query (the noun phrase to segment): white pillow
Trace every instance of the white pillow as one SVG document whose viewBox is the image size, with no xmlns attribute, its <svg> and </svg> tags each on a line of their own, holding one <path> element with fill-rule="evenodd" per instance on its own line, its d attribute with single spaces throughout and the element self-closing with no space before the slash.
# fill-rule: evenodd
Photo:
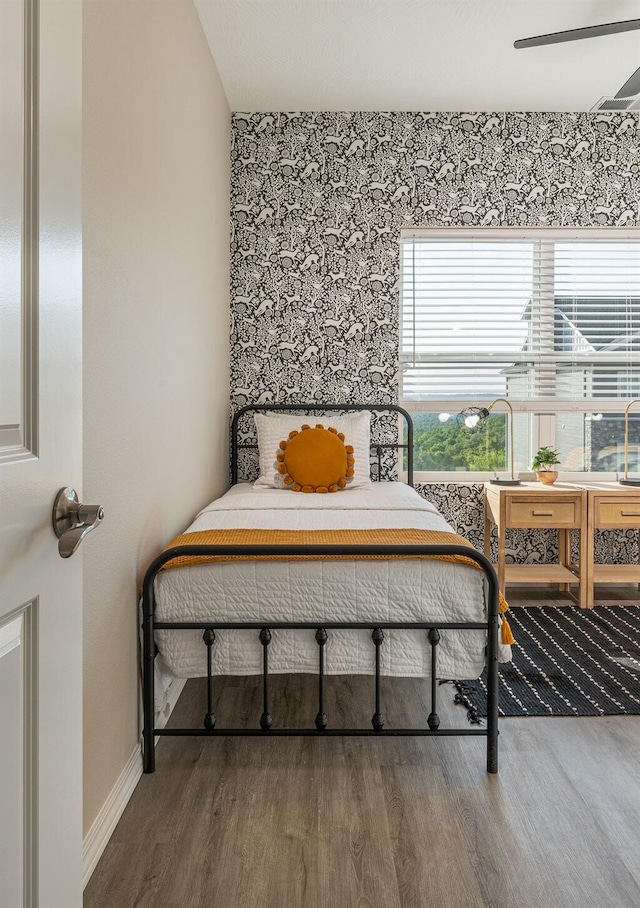
<svg viewBox="0 0 640 908">
<path fill-rule="evenodd" d="M 314 416 L 299 414 L 271 414 L 255 413 L 254 417 L 257 431 L 257 438 L 259 453 L 259 476 L 253 487 L 281 488 L 286 489 L 282 477 L 277 471 L 276 455 L 281 441 L 287 439 L 291 430 L 299 430 L 303 423 L 313 426 L 320 423 L 327 428 L 332 427 L 345 434 L 345 443 L 354 446 L 355 471 L 345 490 L 371 487 L 370 470 L 370 429 L 371 415 L 369 411 L 334 416 L 330 414 Z"/>
</svg>

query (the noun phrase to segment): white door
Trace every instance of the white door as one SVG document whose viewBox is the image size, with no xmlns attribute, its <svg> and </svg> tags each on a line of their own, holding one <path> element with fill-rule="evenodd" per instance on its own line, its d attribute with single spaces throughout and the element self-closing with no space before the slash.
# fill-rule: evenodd
<svg viewBox="0 0 640 908">
<path fill-rule="evenodd" d="M 82 905 L 81 747 L 81 554 L 62 560 L 50 515 L 57 491 L 63 486 L 81 486 L 81 0 L 0 0 L 0 907 L 75 908 Z"/>
</svg>

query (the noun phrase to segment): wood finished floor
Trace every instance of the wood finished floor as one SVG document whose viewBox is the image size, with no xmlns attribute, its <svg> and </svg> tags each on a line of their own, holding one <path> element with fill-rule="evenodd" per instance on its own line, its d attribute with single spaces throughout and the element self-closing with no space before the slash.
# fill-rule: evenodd
<svg viewBox="0 0 640 908">
<path fill-rule="evenodd" d="M 633 908 L 640 905 L 640 716 L 560 719 L 505 719 L 501 722 L 499 775 L 486 775 L 483 738 L 417 739 L 163 739 L 157 747 L 157 772 L 141 779 L 85 891 L 85 908 L 299 908 L 552 908 Z M 367 724 L 372 712 L 372 678 L 329 678 L 328 711 L 332 725 Z M 428 709 L 426 683 L 411 679 L 387 679 L 383 688 L 385 711 L 394 724 L 418 724 Z M 305 676 L 274 678 L 273 714 L 295 716 L 303 726 L 316 712 L 314 679 Z M 217 686 L 219 721 L 261 713 L 260 686 L 256 678 L 225 678 Z M 174 712 L 174 724 L 200 723 L 204 709 L 204 683 L 190 680 Z M 453 704 L 449 685 L 441 687 L 439 710 L 445 724 L 463 724 L 464 712 Z M 509 596 L 512 606 L 567 600 L 548 591 L 514 591 Z M 604 588 L 599 602 L 611 604 L 638 597 L 636 590 Z"/>
</svg>

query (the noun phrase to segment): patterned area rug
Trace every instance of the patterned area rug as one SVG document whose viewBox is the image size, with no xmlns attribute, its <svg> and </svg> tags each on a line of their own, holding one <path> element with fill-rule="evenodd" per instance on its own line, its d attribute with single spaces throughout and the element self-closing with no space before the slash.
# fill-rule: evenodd
<svg viewBox="0 0 640 908">
<path fill-rule="evenodd" d="M 526 607 L 510 609 L 509 619 L 517 644 L 513 648 L 513 662 L 500 665 L 499 716 L 584 716 L 640 714 L 640 607 L 620 605 L 583 610 L 576 607 Z M 486 673 L 477 681 L 454 681 L 457 690 L 455 701 L 467 707 L 469 720 L 476 724 L 486 717 Z"/>
</svg>

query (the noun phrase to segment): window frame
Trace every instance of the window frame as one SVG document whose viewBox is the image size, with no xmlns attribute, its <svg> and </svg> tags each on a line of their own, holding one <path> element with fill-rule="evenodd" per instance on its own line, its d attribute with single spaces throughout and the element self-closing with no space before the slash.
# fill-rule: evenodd
<svg viewBox="0 0 640 908">
<path fill-rule="evenodd" d="M 607 241 L 620 242 L 633 240 L 640 245 L 640 228 L 598 227 L 495 227 L 487 228 L 471 226 L 467 227 L 405 227 L 400 229 L 399 250 L 399 299 L 398 303 L 399 329 L 399 403 L 410 413 L 437 413 L 451 411 L 451 399 L 436 399 L 419 401 L 405 398 L 403 389 L 402 344 L 403 306 L 402 302 L 403 268 L 402 243 L 408 239 L 461 240 L 495 240 L 567 242 L 573 240 L 587 242 Z M 540 398 L 533 400 L 510 400 L 514 413 L 531 413 L 533 417 L 533 451 L 542 446 L 555 447 L 555 430 L 556 418 L 560 413 L 594 412 L 593 400 L 564 398 Z M 457 482 L 463 485 L 489 481 L 495 474 L 490 471 L 456 471 L 414 471 L 415 483 L 444 482 Z M 614 472 L 560 472 L 558 482 L 615 482 L 618 475 Z M 630 398 L 598 398 L 598 412 L 623 413 Z M 456 398 L 460 410 L 480 404 L 478 398 Z M 522 470 L 519 475 L 524 481 L 535 478 L 535 472 Z"/>
</svg>

